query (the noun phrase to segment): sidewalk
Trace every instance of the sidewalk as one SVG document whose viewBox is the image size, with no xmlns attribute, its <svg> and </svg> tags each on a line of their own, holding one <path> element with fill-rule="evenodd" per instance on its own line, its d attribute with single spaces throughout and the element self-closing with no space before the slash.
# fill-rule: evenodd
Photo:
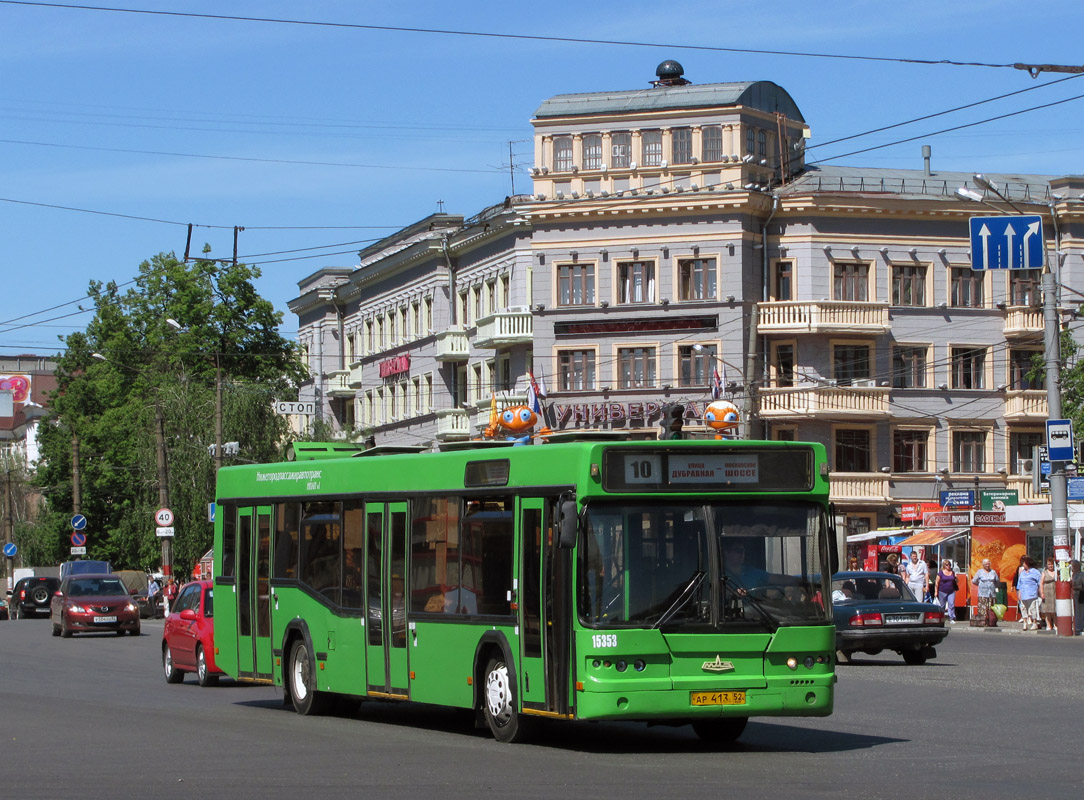
<svg viewBox="0 0 1084 800">
<path fill-rule="evenodd" d="M 1019 635 L 1046 637 L 1054 637 L 1054 632 L 1049 630 L 1033 631 L 1024 631 L 1020 622 L 1008 622 L 1002 621 L 995 627 L 971 627 L 969 621 L 963 620 L 953 624 L 946 623 L 946 627 L 954 634 L 959 632 L 977 634 L 998 634 L 1005 633 Z M 1060 638 L 1072 638 L 1084 642 L 1084 636 L 1079 635 L 1071 637 L 1057 637 Z"/>
</svg>

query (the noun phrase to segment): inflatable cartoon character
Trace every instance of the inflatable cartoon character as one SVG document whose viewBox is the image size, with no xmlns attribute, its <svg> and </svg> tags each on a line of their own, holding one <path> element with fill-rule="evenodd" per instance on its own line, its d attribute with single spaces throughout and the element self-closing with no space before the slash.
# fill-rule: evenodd
<svg viewBox="0 0 1084 800">
<path fill-rule="evenodd" d="M 520 436 L 525 434 L 538 422 L 538 416 L 532 409 L 525 405 L 511 406 L 503 410 L 498 417 L 497 427 L 513 436 Z"/>
<path fill-rule="evenodd" d="M 737 407 L 731 402 L 724 400 L 715 400 L 707 406 L 703 415 L 703 421 L 706 426 L 719 432 L 728 431 L 737 427 L 740 421 Z M 716 438 L 722 438 L 720 433 Z"/>
</svg>

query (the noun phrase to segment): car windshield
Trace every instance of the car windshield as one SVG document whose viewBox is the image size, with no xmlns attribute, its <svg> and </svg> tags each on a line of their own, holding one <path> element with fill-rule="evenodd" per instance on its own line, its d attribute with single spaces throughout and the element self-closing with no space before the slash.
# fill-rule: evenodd
<svg viewBox="0 0 1084 800">
<path fill-rule="evenodd" d="M 68 595 L 73 596 L 107 596 L 126 595 L 127 591 L 123 583 L 118 578 L 88 578 L 75 580 L 69 584 Z"/>
<path fill-rule="evenodd" d="M 898 576 L 879 573 L 867 576 L 853 576 L 834 579 L 832 585 L 832 601 L 836 604 L 852 604 L 882 601 L 915 601 L 915 597 L 905 583 Z"/>
<path fill-rule="evenodd" d="M 706 505 L 689 502 L 630 505 L 600 502 L 588 504 L 582 529 L 578 578 L 578 611 L 584 623 L 593 627 L 638 627 L 687 630 L 733 626 L 756 626 L 773 630 L 781 625 L 825 624 L 829 616 L 820 575 L 826 575 L 827 555 L 818 544 L 823 516 L 818 506 L 802 503 L 731 502 Z"/>
</svg>

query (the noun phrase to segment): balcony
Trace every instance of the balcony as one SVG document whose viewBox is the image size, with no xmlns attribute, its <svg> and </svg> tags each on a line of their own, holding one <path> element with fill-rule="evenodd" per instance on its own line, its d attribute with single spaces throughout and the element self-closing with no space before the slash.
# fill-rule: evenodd
<svg viewBox="0 0 1084 800">
<path fill-rule="evenodd" d="M 530 345 L 533 341 L 533 317 L 529 311 L 504 311 L 489 315 L 478 320 L 475 346 L 481 348 L 495 348 L 519 345 Z"/>
<path fill-rule="evenodd" d="M 337 397 L 353 398 L 356 394 L 356 390 L 350 385 L 351 370 L 339 370 L 327 373 L 327 381 L 325 391 L 328 396 Z"/>
<path fill-rule="evenodd" d="M 889 389 L 875 386 L 854 386 L 850 387 L 819 386 L 815 387 L 767 387 L 760 390 L 760 417 L 778 420 L 792 418 L 821 418 L 825 419 L 887 417 L 889 413 Z"/>
<path fill-rule="evenodd" d="M 363 385 L 362 374 L 362 365 L 360 361 L 349 364 L 349 371 L 348 382 L 349 386 L 355 389 L 361 388 Z"/>
<path fill-rule="evenodd" d="M 1004 416 L 1007 421 L 1018 422 L 1040 422 L 1046 420 L 1049 415 L 1047 393 L 1043 390 L 1013 390 L 1006 393 Z"/>
<path fill-rule="evenodd" d="M 442 441 L 468 439 L 470 435 L 470 418 L 468 412 L 463 409 L 445 409 L 436 412 L 436 420 L 437 424 L 436 433 L 437 440 Z"/>
<path fill-rule="evenodd" d="M 1018 500 L 1021 504 L 1026 503 L 1045 503 L 1050 502 L 1049 495 L 1045 495 L 1035 491 L 1032 478 L 1031 476 L 1010 476 L 1006 482 L 1006 488 L 1011 490 L 1015 489 L 1018 493 Z"/>
<path fill-rule="evenodd" d="M 1014 306 L 1007 309 L 1005 318 L 1004 337 L 1009 338 L 1032 337 L 1040 335 L 1044 328 L 1043 311 L 1041 307 L 1027 306 Z"/>
<path fill-rule="evenodd" d="M 888 475 L 880 473 L 850 473 L 832 472 L 829 478 L 831 501 L 844 504 L 886 503 L 892 499 L 888 496 L 889 482 Z"/>
<path fill-rule="evenodd" d="M 467 335 L 461 326 L 452 326 L 435 335 L 436 347 L 435 359 L 439 362 L 462 361 L 468 360 L 469 346 Z"/>
<path fill-rule="evenodd" d="M 758 304 L 758 333 L 793 333 L 800 332 L 823 333 L 851 333 L 872 335 L 885 333 L 889 330 L 888 303 L 877 302 L 823 301 L 803 302 L 764 302 Z"/>
</svg>

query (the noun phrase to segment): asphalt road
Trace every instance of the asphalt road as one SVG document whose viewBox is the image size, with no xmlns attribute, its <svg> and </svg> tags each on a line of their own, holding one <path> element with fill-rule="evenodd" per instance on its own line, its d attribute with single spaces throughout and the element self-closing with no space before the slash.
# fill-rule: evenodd
<svg viewBox="0 0 1084 800">
<path fill-rule="evenodd" d="M 219 798 L 282 797 L 476 798 L 484 796 L 563 798 L 724 797 L 986 798 L 1037 798 L 1076 794 L 1083 781 L 1084 639 L 955 631 L 926 666 L 909 667 L 893 654 L 865 657 L 840 667 L 835 715 L 824 719 L 752 721 L 738 745 L 716 752 L 703 745 L 689 729 L 622 724 L 554 723 L 534 745 L 500 745 L 472 726 L 466 713 L 421 706 L 365 703 L 356 714 L 313 718 L 296 716 L 273 687 L 233 684 L 201 689 L 190 675 L 182 685 L 166 685 L 160 669 L 160 622 L 145 621 L 142 637 L 81 636 L 69 640 L 51 637 L 47 620 L 0 621 L 0 795 L 4 798 Z"/>
</svg>

